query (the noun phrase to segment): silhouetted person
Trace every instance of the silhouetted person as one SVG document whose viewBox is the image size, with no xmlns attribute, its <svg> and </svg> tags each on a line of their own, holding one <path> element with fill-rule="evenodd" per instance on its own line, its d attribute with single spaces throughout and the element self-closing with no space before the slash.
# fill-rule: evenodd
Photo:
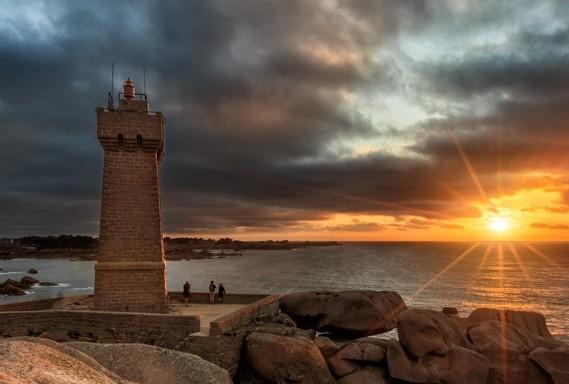
<svg viewBox="0 0 569 384">
<path fill-rule="evenodd" d="M 188 280 L 187 280 L 183 286 L 183 295 L 185 300 L 185 304 L 187 307 L 190 299 L 190 293 L 191 285 Z"/>
<path fill-rule="evenodd" d="M 215 285 L 213 280 L 211 280 L 209 286 L 209 300 L 210 304 L 214 304 L 215 302 L 215 295 L 216 285 Z"/>
<path fill-rule="evenodd" d="M 219 303 L 223 303 L 223 299 L 225 294 L 225 289 L 222 283 L 219 283 L 218 292 Z"/>
</svg>

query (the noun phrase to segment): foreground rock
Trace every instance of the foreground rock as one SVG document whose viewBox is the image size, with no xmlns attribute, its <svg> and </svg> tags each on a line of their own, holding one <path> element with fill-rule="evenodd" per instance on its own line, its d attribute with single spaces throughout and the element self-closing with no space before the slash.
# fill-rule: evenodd
<svg viewBox="0 0 569 384">
<path fill-rule="evenodd" d="M 442 313 L 428 310 L 406 310 L 399 315 L 398 326 L 399 342 L 395 340 L 390 340 L 387 349 L 387 359 L 390 373 L 392 377 L 414 383 L 482 384 L 486 384 L 489 371 L 489 363 L 487 358 L 475 350 L 475 346 L 468 340 L 466 332 L 456 320 Z"/>
<path fill-rule="evenodd" d="M 407 308 L 400 295 L 391 291 L 363 291 L 323 292 L 310 292 L 294 293 L 283 296 L 280 301 L 281 310 L 290 316 L 297 324 L 301 328 L 333 333 L 339 335 L 355 337 L 366 336 L 386 332 L 395 328 L 398 314 Z"/>
<path fill-rule="evenodd" d="M 293 337 L 261 332 L 255 332 L 247 337 L 245 348 L 245 358 L 254 378 L 248 382 L 266 382 L 278 384 L 285 383 L 312 384 L 334 384 L 335 381 L 328 369 L 325 361 L 319 349 L 311 339 L 303 336 Z"/>
<path fill-rule="evenodd" d="M 538 336 L 548 338 L 553 338 L 547 327 L 545 317 L 540 313 L 524 311 L 504 310 L 483 308 L 474 310 L 465 321 L 466 327 L 471 327 L 486 321 L 502 321 L 506 323 L 514 325 L 522 329 L 528 333 Z"/>
<path fill-rule="evenodd" d="M 10 339 L 0 341 L 0 383 L 16 383 L 20 384 L 27 383 L 56 384 L 126 384 L 131 383 L 117 376 L 86 355 L 48 340 L 43 341 L 20 339 Z"/>
<path fill-rule="evenodd" d="M 362 338 L 346 344 L 333 355 L 326 360 L 331 371 L 338 380 L 339 383 L 378 384 L 386 383 L 386 369 L 387 365 L 386 360 L 386 352 L 388 341 L 386 340 L 370 338 Z"/>
<path fill-rule="evenodd" d="M 490 362 L 490 370 L 488 383 L 501 383 L 505 382 L 545 384 L 556 381 L 549 381 L 557 375 L 556 365 L 550 366 L 543 359 L 539 364 L 541 356 L 547 356 L 548 351 L 555 351 L 555 358 L 565 359 L 565 367 L 569 361 L 569 350 L 564 348 L 562 343 L 552 338 L 539 336 L 513 324 L 499 321 L 484 321 L 468 329 L 469 338 L 475 345 L 477 350 L 488 358 Z M 534 359 L 529 358 L 533 353 Z"/>
<path fill-rule="evenodd" d="M 531 360 L 539 365 L 543 370 L 547 372 L 554 384 L 569 384 L 569 349 L 564 347 L 559 347 L 552 349 L 547 349 L 539 346 L 528 355 Z"/>
<path fill-rule="evenodd" d="M 71 342 L 65 344 L 88 355 L 106 368 L 123 378 L 141 384 L 175 384 L 179 383 L 190 384 L 232 384 L 231 379 L 227 371 L 195 355 L 143 344 L 102 344 L 78 342 Z"/>
<path fill-rule="evenodd" d="M 24 337 L 0 340 L 0 383 L 11 383 L 26 384 L 30 383 L 53 384 L 180 384 L 232 384 L 231 380 L 227 371 L 194 355 L 142 344 L 101 344 L 74 342 L 61 344 L 44 338 Z"/>
</svg>

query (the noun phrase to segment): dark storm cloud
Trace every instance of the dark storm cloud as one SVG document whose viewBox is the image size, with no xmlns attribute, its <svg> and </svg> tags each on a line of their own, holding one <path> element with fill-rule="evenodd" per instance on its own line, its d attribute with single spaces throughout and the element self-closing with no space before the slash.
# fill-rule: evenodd
<svg viewBox="0 0 569 384">
<path fill-rule="evenodd" d="M 504 169 L 516 171 L 535 153 L 535 164 L 547 164 L 568 142 L 563 130 L 569 115 L 560 111 L 569 97 L 566 52 L 567 30 L 519 32 L 503 51 L 466 53 L 460 57 L 401 67 L 396 55 L 378 54 L 408 36 L 416 38 L 433 26 L 453 37 L 457 22 L 435 2 L 399 1 L 355 1 L 324 2 L 290 1 L 81 2 L 70 1 L 36 2 L 26 5 L 16 1 L 0 15 L 0 114 L 2 118 L 0 161 L 0 235 L 71 232 L 97 233 L 102 154 L 95 136 L 95 106 L 104 104 L 110 85 L 110 62 L 115 61 L 117 87 L 126 76 L 133 77 L 139 90 L 142 86 L 142 67 L 146 66 L 151 107 L 167 114 L 166 156 L 161 168 L 166 231 L 173 233 L 194 232 L 221 233 L 238 228 L 266 230 L 295 229 L 305 220 L 321 220 L 334 213 L 411 215 L 434 219 L 477 216 L 477 212 L 460 200 L 478 197 L 445 129 L 453 127 L 487 186 L 495 184 L 496 131 L 510 140 L 500 142 Z M 474 96 L 508 91 L 510 99 L 497 102 L 492 112 L 481 117 L 464 108 L 449 114 L 446 121 L 425 120 L 405 131 L 376 123 L 349 100 L 371 94 L 413 93 L 414 86 L 431 92 L 416 99 L 449 98 L 466 104 Z M 381 137 L 415 139 L 414 157 L 380 150 L 367 156 L 332 157 L 325 151 L 332 143 L 377 140 Z M 474 29 L 496 20 L 516 25 L 516 19 L 508 19 L 509 5 L 477 7 Z M 416 70 L 418 84 L 405 83 L 405 68 Z M 536 136 L 545 142 L 536 148 Z M 367 226 L 357 222 L 353 230 Z"/>
<path fill-rule="evenodd" d="M 432 89 L 436 92 L 455 97 L 470 98 L 493 92 L 497 92 L 511 96 L 531 96 L 529 100 L 554 100 L 559 97 L 568 98 L 569 92 L 566 86 L 569 82 L 569 52 L 566 47 L 569 42 L 569 28 L 565 27 L 552 32 L 528 31 L 522 30 L 494 48 L 472 51 L 448 57 L 443 61 L 424 67 L 425 74 L 431 81 Z"/>
</svg>

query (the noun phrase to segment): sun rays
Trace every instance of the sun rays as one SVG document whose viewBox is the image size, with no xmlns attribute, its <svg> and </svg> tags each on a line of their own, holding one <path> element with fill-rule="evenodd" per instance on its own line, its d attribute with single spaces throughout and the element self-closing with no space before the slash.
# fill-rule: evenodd
<svg viewBox="0 0 569 384">
<path fill-rule="evenodd" d="M 475 252 L 478 248 L 484 248 L 480 242 L 472 244 L 455 257 L 424 283 L 417 288 L 415 292 L 411 294 L 411 299 L 415 298 L 430 287 L 434 285 L 446 275 L 450 270 L 456 266 L 467 257 L 480 257 L 476 271 L 476 275 L 481 276 L 484 268 L 489 262 L 491 258 L 495 258 L 495 264 L 497 268 L 497 286 L 492 287 L 498 297 L 503 295 L 507 284 L 505 276 L 506 265 L 510 263 L 514 265 L 522 276 L 531 284 L 532 278 L 531 270 L 520 254 L 520 245 L 528 251 L 524 253 L 526 258 L 532 256 L 540 260 L 544 260 L 550 265 L 560 266 L 551 257 L 547 256 L 544 252 L 539 250 L 533 245 L 526 243 L 518 243 L 503 241 L 487 243 L 483 253 Z M 506 300 L 503 305 L 507 305 Z"/>
</svg>

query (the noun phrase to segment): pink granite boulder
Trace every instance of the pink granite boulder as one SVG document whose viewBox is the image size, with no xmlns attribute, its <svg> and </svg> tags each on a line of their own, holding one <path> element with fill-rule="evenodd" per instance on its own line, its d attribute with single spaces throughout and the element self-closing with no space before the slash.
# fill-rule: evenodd
<svg viewBox="0 0 569 384">
<path fill-rule="evenodd" d="M 254 332 L 247 337 L 245 343 L 245 358 L 248 366 L 258 378 L 271 383 L 325 384 L 335 384 L 334 380 L 319 349 L 312 340 L 304 337 L 291 337 L 259 332 Z"/>
<path fill-rule="evenodd" d="M 291 316 L 300 328 L 309 329 L 352 337 L 366 336 L 386 332 L 395 328 L 398 314 L 407 308 L 400 295 L 391 291 L 378 291 L 360 290 L 358 291 L 324 292 L 307 292 L 293 293 L 283 296 L 280 300 L 281 310 Z"/>
</svg>

